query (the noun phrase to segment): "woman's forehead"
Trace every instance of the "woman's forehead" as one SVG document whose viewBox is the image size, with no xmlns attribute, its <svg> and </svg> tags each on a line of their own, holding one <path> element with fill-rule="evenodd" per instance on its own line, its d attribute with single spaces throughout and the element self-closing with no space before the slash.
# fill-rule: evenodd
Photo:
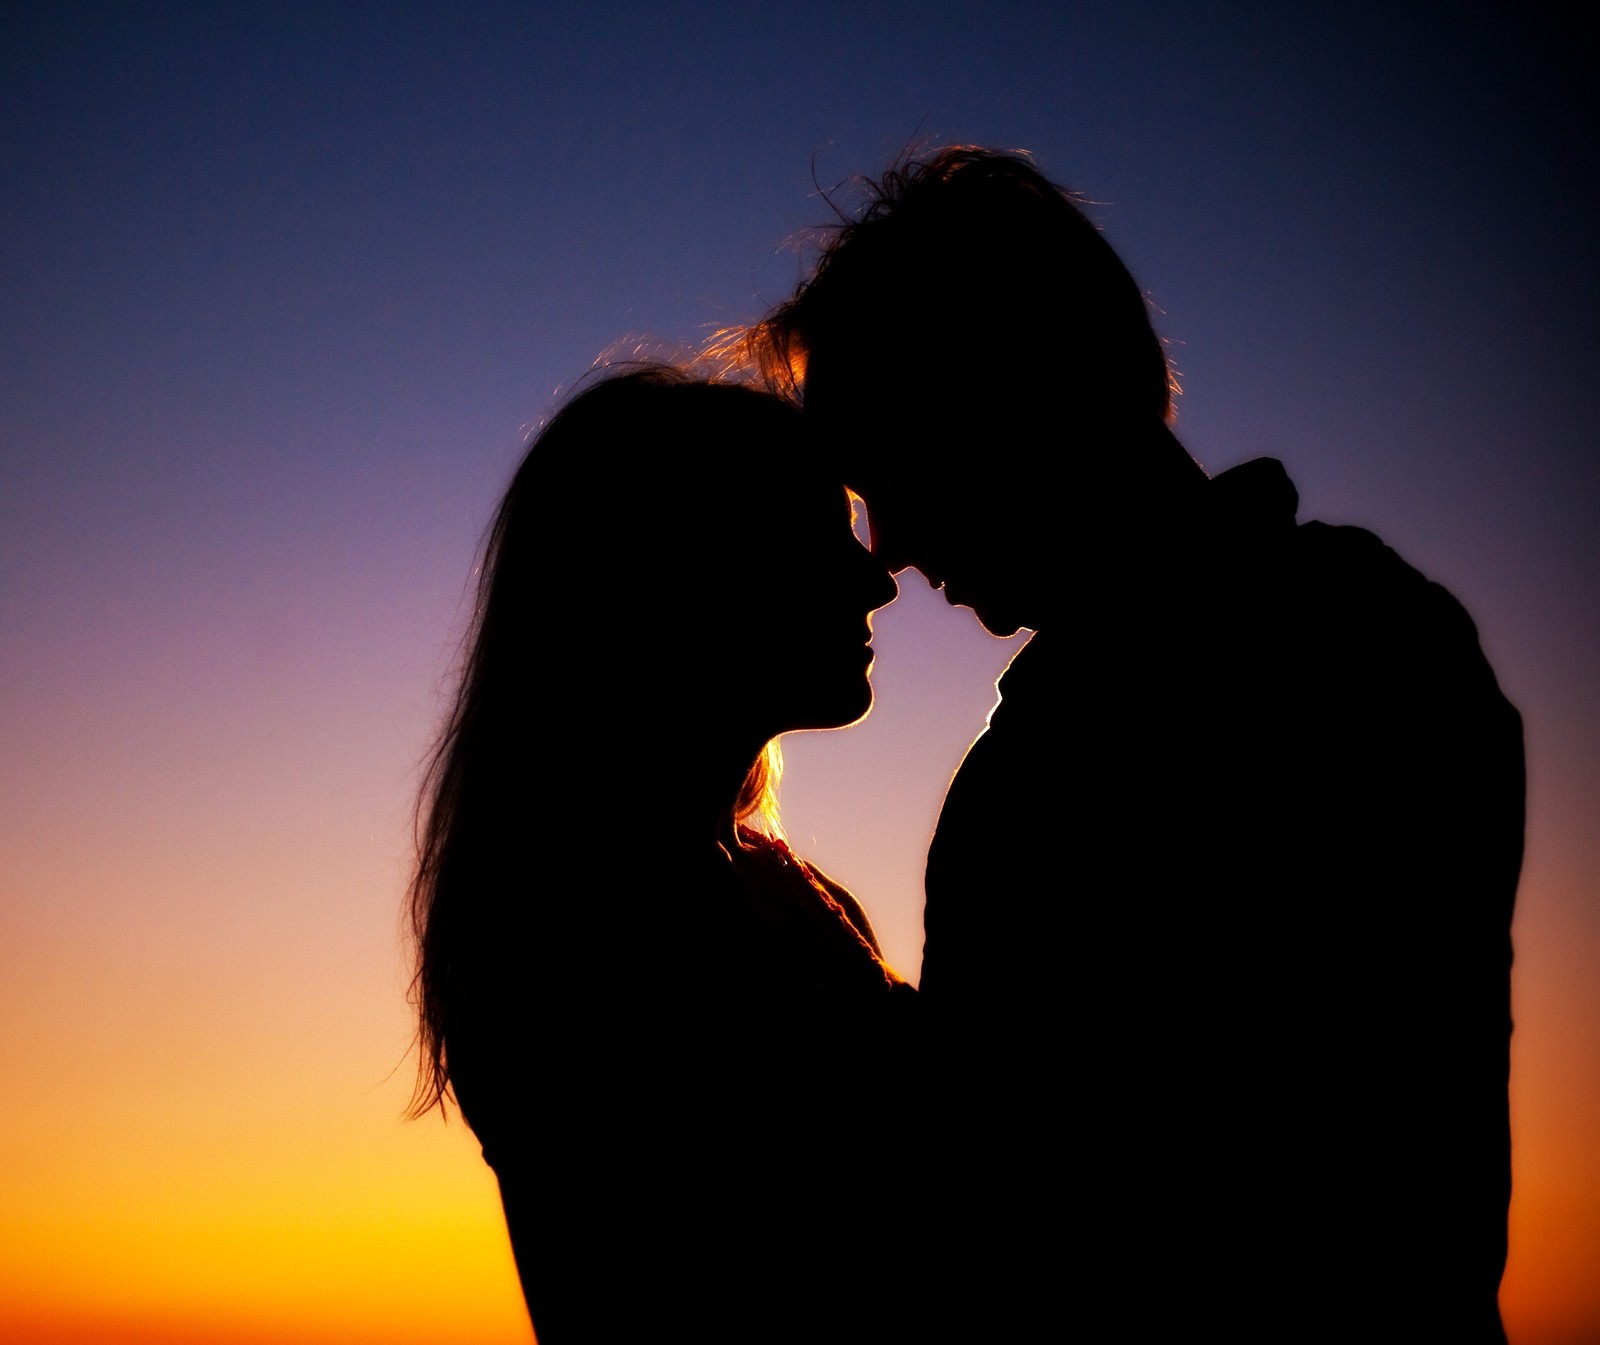
<svg viewBox="0 0 1600 1345">
<path fill-rule="evenodd" d="M 852 513 L 850 496 L 843 484 L 821 473 L 806 470 L 779 472 L 735 472 L 721 479 L 700 497 L 721 526 L 731 527 L 758 545 L 763 536 L 823 533 L 851 526 Z"/>
</svg>

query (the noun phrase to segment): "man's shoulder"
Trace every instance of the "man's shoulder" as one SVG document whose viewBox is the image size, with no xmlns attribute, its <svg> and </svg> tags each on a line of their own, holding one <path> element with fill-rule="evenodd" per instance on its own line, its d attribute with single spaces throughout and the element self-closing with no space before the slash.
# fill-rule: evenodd
<svg viewBox="0 0 1600 1345">
<path fill-rule="evenodd" d="M 1437 602 L 1442 598 L 1453 604 L 1454 600 L 1443 587 L 1431 581 L 1373 532 L 1360 526 L 1329 524 L 1316 519 L 1297 525 L 1292 539 L 1300 565 L 1313 577 L 1342 588 L 1365 590 L 1376 596 L 1390 596 L 1396 601 Z"/>
<path fill-rule="evenodd" d="M 1273 459 L 1257 459 L 1222 473 L 1212 481 L 1212 513 L 1223 532 L 1220 550 L 1229 560 L 1231 594 L 1220 597 L 1222 610 L 1243 603 L 1243 616 L 1266 638 L 1288 635 L 1303 645 L 1354 655 L 1365 649 L 1392 667 L 1402 660 L 1442 658 L 1482 664 L 1477 628 L 1463 606 L 1444 586 L 1430 579 L 1367 528 L 1311 521 L 1297 525 L 1298 494 L 1282 465 Z"/>
<path fill-rule="evenodd" d="M 1488 672 L 1474 621 L 1463 606 L 1447 588 L 1423 574 L 1371 531 L 1360 527 L 1310 521 L 1295 528 L 1288 568 L 1307 622 L 1321 626 L 1327 639 L 1368 643 L 1398 675 L 1408 669 L 1417 675 L 1441 661 L 1469 664 Z"/>
</svg>

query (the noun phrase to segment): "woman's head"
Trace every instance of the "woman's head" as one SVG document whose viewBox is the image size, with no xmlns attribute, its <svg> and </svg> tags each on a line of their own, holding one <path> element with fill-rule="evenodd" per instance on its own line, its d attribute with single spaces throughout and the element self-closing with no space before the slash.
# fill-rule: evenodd
<svg viewBox="0 0 1600 1345">
<path fill-rule="evenodd" d="M 527 881 L 541 846 L 579 844 L 573 826 L 626 806 L 640 744 L 648 738 L 663 764 L 657 799 L 629 809 L 636 831 L 662 836 L 668 820 L 710 808 L 728 819 L 760 813 L 772 821 L 778 733 L 848 725 L 871 708 L 869 612 L 894 598 L 894 582 L 853 535 L 848 495 L 802 442 L 799 414 L 786 403 L 751 388 L 697 381 L 672 368 L 648 366 L 596 382 L 564 406 L 537 435 L 494 518 L 480 577 L 477 612 L 456 703 L 432 763 L 411 915 L 421 951 L 417 986 L 424 1052 L 416 1105 L 423 1110 L 443 1097 L 451 960 L 481 935 L 481 917 L 508 888 Z"/>
<path fill-rule="evenodd" d="M 534 684 L 564 694 L 591 731 L 669 729 L 691 716 L 695 734 L 761 734 L 755 745 L 789 729 L 834 727 L 857 720 L 870 705 L 867 671 L 868 612 L 894 597 L 893 584 L 853 537 L 846 493 L 802 443 L 800 418 L 789 405 L 748 387 L 697 381 L 667 366 L 646 366 L 596 382 L 560 410 L 538 435 L 511 485 L 494 524 L 483 575 L 473 676 L 507 680 L 506 696 L 524 701 Z M 582 666 L 570 672 L 573 647 L 582 650 Z"/>
</svg>

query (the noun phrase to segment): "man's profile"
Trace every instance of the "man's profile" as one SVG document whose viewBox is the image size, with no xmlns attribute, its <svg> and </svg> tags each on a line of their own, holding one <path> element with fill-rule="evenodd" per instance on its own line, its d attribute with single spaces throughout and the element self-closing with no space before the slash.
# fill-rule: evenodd
<svg viewBox="0 0 1600 1345">
<path fill-rule="evenodd" d="M 996 634 L 1037 632 L 1000 682 L 1001 700 L 950 787 L 929 854 L 922 1004 L 935 1023 L 933 1144 L 925 1179 L 937 1289 L 970 1329 L 998 1337 L 1109 1306 L 1134 1340 L 1211 1322 L 1232 1340 L 1503 1340 L 1496 1304 L 1508 1197 L 1509 927 L 1522 847 L 1522 733 L 1457 602 L 1362 529 L 1296 523 L 1297 493 L 1281 466 L 1264 458 L 1209 479 L 1172 435 L 1170 370 L 1136 282 L 1077 205 L 1019 155 L 955 147 L 893 171 L 826 247 L 811 277 L 753 335 L 770 380 L 801 396 L 813 440 L 866 502 L 876 549 L 893 570 L 911 565 Z"/>
</svg>

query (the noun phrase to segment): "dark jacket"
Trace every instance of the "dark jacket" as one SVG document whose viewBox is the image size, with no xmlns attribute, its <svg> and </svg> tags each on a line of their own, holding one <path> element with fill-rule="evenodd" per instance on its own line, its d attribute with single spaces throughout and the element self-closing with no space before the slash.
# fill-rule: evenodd
<svg viewBox="0 0 1600 1345">
<path fill-rule="evenodd" d="M 1461 605 L 1363 529 L 1294 523 L 1297 496 L 1279 464 L 1263 459 L 1212 480 L 1192 525 L 1117 570 L 1078 563 L 1065 578 L 1064 625 L 1036 634 L 1000 681 L 1001 700 L 951 785 L 929 855 L 922 1003 L 943 1049 L 944 1132 L 927 1187 L 943 1228 L 944 1281 L 972 1288 L 961 1308 L 1002 1334 L 1007 1312 L 1070 1323 L 1090 1303 L 1126 1325 L 1129 1339 L 1177 1338 L 1208 1320 L 1232 1340 L 1503 1341 L 1495 1298 L 1504 1261 L 1510 1174 L 1508 1116 L 1510 921 L 1523 848 L 1523 761 L 1520 717 L 1501 694 Z"/>
</svg>

